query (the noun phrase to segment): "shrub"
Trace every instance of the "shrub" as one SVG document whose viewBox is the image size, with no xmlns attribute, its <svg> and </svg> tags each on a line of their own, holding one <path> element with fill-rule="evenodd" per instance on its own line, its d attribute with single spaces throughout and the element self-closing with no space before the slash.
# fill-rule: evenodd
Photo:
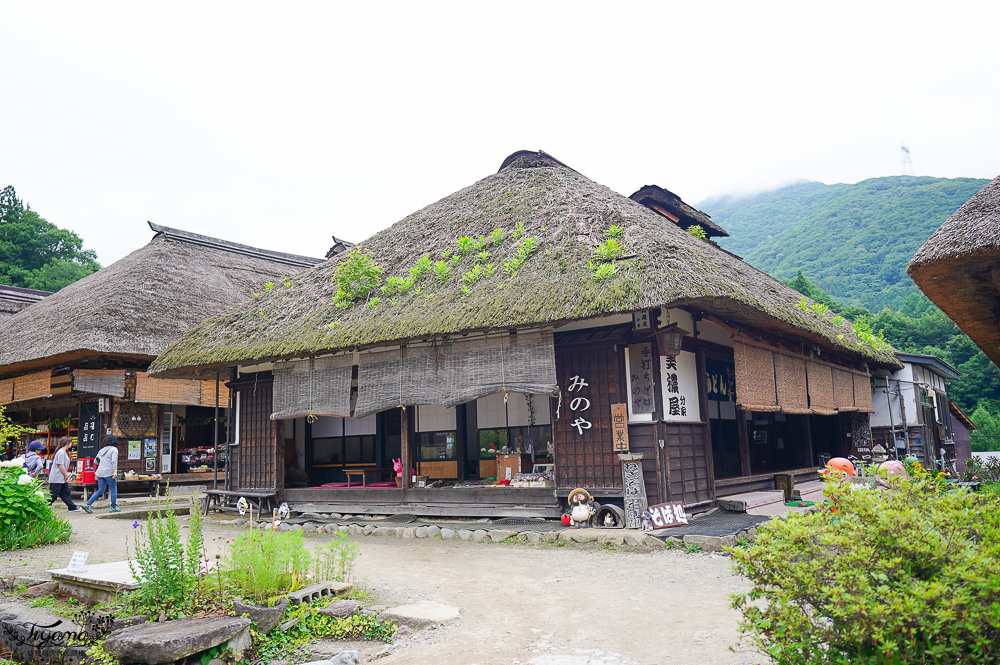
<svg viewBox="0 0 1000 665">
<path fill-rule="evenodd" d="M 233 542 L 230 555 L 224 563 L 224 575 L 233 587 L 235 592 L 248 601 L 261 604 L 269 599 L 296 589 L 308 578 L 312 563 L 311 557 L 305 546 L 301 531 L 276 531 L 251 529 L 241 535 Z"/>
<path fill-rule="evenodd" d="M 73 530 L 65 519 L 57 517 L 48 503 L 46 493 L 40 489 L 39 481 L 31 477 L 23 470 L 23 458 L 0 463 L 0 550 L 11 550 L 58 542 L 66 542 Z"/>
<path fill-rule="evenodd" d="M 358 555 L 358 544 L 351 540 L 347 532 L 337 531 L 326 544 L 315 549 L 314 554 L 313 579 L 317 582 L 329 580 L 336 580 L 344 582 L 350 582 L 353 572 L 354 564 Z"/>
<path fill-rule="evenodd" d="M 967 461 L 963 471 L 962 478 L 965 482 L 976 480 L 986 482 L 993 482 L 1000 481 L 1000 456 L 990 456 L 983 460 L 974 456 Z"/>
<path fill-rule="evenodd" d="M 891 478 L 888 490 L 851 490 L 844 480 L 828 481 L 829 507 L 761 525 L 754 544 L 731 551 L 737 570 L 749 577 L 754 587 L 748 594 L 734 596 L 733 605 L 744 613 L 741 628 L 755 646 L 782 664 L 860 663 L 995 663 L 1000 661 L 1000 578 L 996 574 L 1000 560 L 1000 505 L 994 498 L 965 491 L 942 491 L 932 478 L 910 479 Z"/>
<path fill-rule="evenodd" d="M 205 557 L 201 517 L 196 500 L 192 504 L 187 545 L 183 543 L 177 518 L 169 504 L 164 505 L 159 499 L 145 527 L 135 526 L 134 549 L 129 561 L 130 570 L 140 586 L 130 598 L 136 608 L 141 608 L 146 613 L 165 612 L 172 616 L 181 616 L 196 605 L 205 570 Z"/>
</svg>

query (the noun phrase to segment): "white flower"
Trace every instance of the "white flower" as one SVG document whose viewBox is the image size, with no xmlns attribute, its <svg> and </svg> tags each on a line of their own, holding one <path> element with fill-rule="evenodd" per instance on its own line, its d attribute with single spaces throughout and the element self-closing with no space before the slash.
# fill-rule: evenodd
<svg viewBox="0 0 1000 665">
<path fill-rule="evenodd" d="M 45 500 L 46 496 L 46 495 L 43 491 L 39 490 L 34 493 L 40 498 Z"/>
<path fill-rule="evenodd" d="M 17 480 L 18 485 L 25 485 L 30 484 L 33 482 L 31 477 L 27 474 L 23 474 L 19 476 L 18 481 Z"/>
<path fill-rule="evenodd" d="M 0 462 L 0 467 L 14 467 L 23 468 L 25 462 L 25 458 L 19 457 L 9 461 Z"/>
</svg>

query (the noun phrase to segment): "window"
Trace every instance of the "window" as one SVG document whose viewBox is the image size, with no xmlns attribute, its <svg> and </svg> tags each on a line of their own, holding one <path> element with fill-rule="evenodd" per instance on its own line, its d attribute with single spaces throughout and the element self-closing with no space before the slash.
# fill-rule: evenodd
<svg viewBox="0 0 1000 665">
<path fill-rule="evenodd" d="M 374 464 L 376 460 L 375 447 L 376 419 L 374 415 L 359 419 L 332 417 L 320 417 L 312 425 L 313 463 L 337 465 L 344 464 Z"/>
<path fill-rule="evenodd" d="M 548 457 L 552 442 L 550 402 L 547 396 L 510 393 L 506 404 L 502 394 L 494 394 L 477 400 L 477 416 L 479 457 L 486 460 L 495 459 L 497 454 L 522 453 L 534 453 L 536 459 Z"/>
<path fill-rule="evenodd" d="M 418 405 L 417 410 L 416 426 L 417 434 L 417 460 L 423 462 L 450 460 L 457 460 L 457 440 L 456 413 L 455 409 L 431 405 Z"/>
</svg>

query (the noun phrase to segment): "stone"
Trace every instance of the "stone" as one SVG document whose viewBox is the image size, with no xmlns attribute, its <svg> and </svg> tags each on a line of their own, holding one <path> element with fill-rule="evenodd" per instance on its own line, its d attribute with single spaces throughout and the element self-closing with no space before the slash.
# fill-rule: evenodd
<svg viewBox="0 0 1000 665">
<path fill-rule="evenodd" d="M 541 541 L 547 543 L 556 542 L 559 532 L 555 531 L 550 531 L 541 533 Z"/>
<path fill-rule="evenodd" d="M 416 538 L 416 534 L 417 528 L 415 527 L 408 527 L 403 530 L 402 538 L 407 539 L 412 539 Z"/>
<path fill-rule="evenodd" d="M 358 525 L 352 524 L 348 526 L 348 531 L 349 535 L 357 536 L 359 535 L 363 535 L 364 531 L 363 527 Z"/>
<path fill-rule="evenodd" d="M 331 603 L 325 607 L 318 610 L 320 614 L 338 618 L 346 618 L 360 611 L 360 603 L 353 600 L 339 600 Z"/>
<path fill-rule="evenodd" d="M 308 523 L 302 526 L 302 530 L 304 534 L 309 534 L 317 531 L 317 526 L 312 523 Z"/>
<path fill-rule="evenodd" d="M 701 551 L 710 552 L 717 552 L 722 550 L 721 538 L 717 536 L 691 535 L 684 535 L 683 542 L 685 546 L 699 546 Z"/>
<path fill-rule="evenodd" d="M 23 594 L 28 597 L 37 598 L 54 592 L 58 587 L 58 583 L 50 581 L 28 587 Z"/>
<path fill-rule="evenodd" d="M 448 528 L 441 528 L 440 533 L 441 537 L 446 540 L 454 538 L 458 534 L 455 530 Z"/>
<path fill-rule="evenodd" d="M 282 523 L 278 525 L 277 530 L 282 531 L 289 531 L 292 529 L 291 525 L 290 525 L 286 523 Z"/>
<path fill-rule="evenodd" d="M 252 639 L 249 626 L 248 626 L 229 639 L 226 644 L 227 648 L 232 650 L 236 661 L 242 660 L 244 654 L 252 645 Z"/>
<path fill-rule="evenodd" d="M 365 616 L 378 616 L 387 609 L 385 605 L 375 605 L 368 607 L 361 610 L 361 614 Z"/>
<path fill-rule="evenodd" d="M 370 535 L 375 532 L 376 528 L 374 525 L 370 525 L 366 525 L 363 529 L 363 534 L 367 536 L 368 535 Z"/>
<path fill-rule="evenodd" d="M 298 605 L 304 602 L 308 602 L 333 596 L 343 596 L 349 594 L 353 587 L 351 584 L 341 582 L 329 581 L 311 585 L 287 594 L 288 602 L 293 605 Z"/>
<path fill-rule="evenodd" d="M 537 532 L 529 531 L 524 534 L 528 542 L 534 544 L 539 544 L 542 540 L 542 534 Z"/>
<path fill-rule="evenodd" d="M 266 665 L 288 665 L 288 661 L 287 660 L 279 659 L 275 659 L 277 660 L 272 660 Z"/>
<path fill-rule="evenodd" d="M 344 650 L 333 656 L 328 659 L 307 662 L 301 665 L 360 665 L 361 661 L 359 652 L 354 650 Z"/>
<path fill-rule="evenodd" d="M 394 529 L 396 537 L 403 537 L 404 530 L 405 531 L 406 531 L 408 527 L 398 527 Z"/>
<path fill-rule="evenodd" d="M 241 617 L 191 617 L 160 623 L 149 623 L 123 628 L 113 632 L 102 644 L 107 652 L 122 662 L 154 665 L 173 662 L 224 643 L 250 627 L 251 620 Z"/>
<path fill-rule="evenodd" d="M 574 542 L 571 531 L 570 529 L 559 531 L 556 540 L 559 542 L 563 542 L 570 543 Z"/>
<path fill-rule="evenodd" d="M 336 527 L 336 531 L 341 532 L 345 532 L 345 533 L 349 532 L 350 528 L 349 526 L 345 525 L 341 525 Z"/>
<path fill-rule="evenodd" d="M 516 535 L 516 532 L 507 530 L 490 530 L 489 533 L 490 542 L 499 543 L 503 541 Z"/>
<path fill-rule="evenodd" d="M 292 524 L 291 527 L 292 530 L 303 530 L 303 525 L 299 524 Z"/>
<path fill-rule="evenodd" d="M 589 529 L 585 529 L 583 530 L 577 530 L 572 532 L 570 536 L 575 543 L 586 543 L 593 542 L 598 540 L 598 535 Z"/>
<path fill-rule="evenodd" d="M 459 615 L 459 607 L 447 605 L 430 601 L 422 601 L 416 603 L 390 608 L 383 614 L 388 618 L 396 621 L 398 626 L 407 626 L 413 629 L 422 629 L 456 619 Z"/>
<path fill-rule="evenodd" d="M 16 576 L 13 580 L 13 587 L 32 587 L 50 581 L 50 579 L 30 576 Z"/>
<path fill-rule="evenodd" d="M 473 531 L 465 529 L 462 529 L 457 532 L 459 539 L 466 541 L 472 537 Z"/>
<path fill-rule="evenodd" d="M 247 524 L 249 522 L 246 520 L 241 518 L 237 518 L 231 522 L 231 525 L 236 526 L 243 526 Z"/>
<path fill-rule="evenodd" d="M 627 531 L 623 536 L 624 544 L 631 547 L 644 547 L 646 535 L 640 531 Z"/>
<path fill-rule="evenodd" d="M 395 644 L 400 642 L 412 636 L 414 633 L 413 629 L 405 625 L 403 625 L 398 627 L 397 631 L 393 635 L 391 639 L 392 643 Z"/>
<path fill-rule="evenodd" d="M 328 524 L 321 527 L 320 531 L 327 534 L 334 534 L 337 530 L 337 526 L 333 524 Z"/>
<path fill-rule="evenodd" d="M 482 529 L 478 529 L 474 531 L 473 530 L 471 538 L 474 542 L 481 542 L 485 541 L 488 537 L 488 532 Z"/>
<path fill-rule="evenodd" d="M 281 620 L 288 606 L 288 597 L 282 597 L 275 603 L 273 607 L 252 605 L 236 599 L 233 600 L 233 606 L 234 612 L 238 615 L 247 614 L 251 621 L 255 624 L 258 631 L 265 634 L 271 632 L 278 624 Z"/>
<path fill-rule="evenodd" d="M 431 525 L 426 527 L 427 531 L 427 537 L 432 538 L 436 536 L 441 534 L 442 528 L 435 525 Z"/>
<path fill-rule="evenodd" d="M 414 528 L 414 534 L 416 538 L 424 538 L 428 537 L 428 527 L 424 526 Z"/>
<path fill-rule="evenodd" d="M 605 543 L 617 546 L 624 546 L 624 535 L 618 530 L 607 530 L 599 532 L 598 536 L 598 542 Z"/>
</svg>

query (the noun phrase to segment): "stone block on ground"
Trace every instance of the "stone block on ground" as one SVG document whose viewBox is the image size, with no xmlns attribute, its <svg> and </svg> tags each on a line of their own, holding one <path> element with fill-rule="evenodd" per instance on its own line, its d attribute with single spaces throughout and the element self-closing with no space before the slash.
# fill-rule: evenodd
<svg viewBox="0 0 1000 665">
<path fill-rule="evenodd" d="M 321 582 L 323 583 L 314 584 L 299 590 L 287 594 L 288 602 L 292 605 L 298 605 L 304 602 L 311 602 L 315 600 L 331 596 L 340 596 L 347 595 L 352 590 L 353 586 L 349 583 L 337 582 Z"/>
<path fill-rule="evenodd" d="M 422 601 L 416 603 L 390 608 L 383 614 L 387 618 L 396 621 L 398 626 L 407 626 L 413 629 L 422 629 L 456 619 L 459 615 L 459 607 L 452 606 L 430 601 Z"/>
<path fill-rule="evenodd" d="M 474 542 L 481 542 L 485 541 L 488 537 L 488 532 L 482 529 L 478 529 L 474 531 L 473 530 L 471 538 Z"/>
<path fill-rule="evenodd" d="M 586 543 L 598 541 L 598 535 L 590 529 L 582 529 L 571 532 L 571 537 L 574 542 L 581 543 Z"/>
<path fill-rule="evenodd" d="M 51 581 L 47 578 L 29 576 L 16 576 L 13 580 L 13 587 L 32 587 Z"/>
<path fill-rule="evenodd" d="M 414 534 L 416 538 L 424 538 L 428 537 L 428 527 L 424 526 L 419 527 L 415 527 Z"/>
<path fill-rule="evenodd" d="M 361 659 L 359 652 L 354 650 L 345 650 L 327 659 L 311 661 L 301 665 L 360 665 Z"/>
<path fill-rule="evenodd" d="M 559 532 L 555 531 L 548 531 L 540 534 L 541 542 L 551 543 L 552 542 L 556 542 L 558 538 Z"/>
<path fill-rule="evenodd" d="M 640 531 L 628 531 L 623 536 L 624 544 L 631 547 L 644 547 L 646 535 Z"/>
<path fill-rule="evenodd" d="M 58 587 L 58 583 L 52 581 L 48 581 L 27 588 L 24 593 L 25 596 L 35 598 L 49 594 L 55 591 Z"/>
<path fill-rule="evenodd" d="M 413 629 L 408 626 L 402 625 L 404 626 L 399 626 L 397 630 L 393 635 L 391 639 L 392 643 L 396 644 L 406 639 L 414 634 Z"/>
<path fill-rule="evenodd" d="M 473 531 L 466 529 L 462 529 L 457 532 L 459 539 L 467 541 L 472 537 Z"/>
<path fill-rule="evenodd" d="M 528 542 L 535 544 L 542 542 L 542 534 L 537 532 L 529 531 L 524 533 L 524 535 Z"/>
<path fill-rule="evenodd" d="M 357 601 L 351 600 L 339 600 L 331 603 L 327 606 L 318 610 L 320 614 L 338 618 L 345 618 L 357 613 L 360 609 L 360 605 Z"/>
<path fill-rule="evenodd" d="M 624 535 L 621 531 L 616 529 L 617 530 L 607 530 L 601 531 L 598 535 L 598 541 L 602 543 L 607 543 L 613 545 L 620 546 L 624 545 Z"/>
<path fill-rule="evenodd" d="M 570 529 L 559 531 L 556 538 L 556 542 L 563 542 L 570 543 L 574 542 L 572 532 Z"/>
<path fill-rule="evenodd" d="M 247 614 L 251 621 L 256 625 L 258 630 L 263 633 L 268 633 L 276 627 L 281 620 L 288 606 L 288 597 L 282 597 L 275 603 L 273 607 L 252 605 L 236 599 L 233 600 L 233 606 L 234 612 L 238 615 Z"/>
<path fill-rule="evenodd" d="M 146 623 L 114 631 L 103 643 L 104 650 L 122 662 L 155 665 L 173 662 L 227 642 L 250 626 L 250 620 L 242 617 L 198 617 L 155 623 Z"/>
<path fill-rule="evenodd" d="M 441 537 L 446 540 L 454 538 L 458 534 L 455 530 L 448 528 L 441 528 L 440 533 Z"/>
<path fill-rule="evenodd" d="M 703 552 L 716 552 L 722 550 L 721 538 L 717 536 L 695 535 L 684 535 L 683 542 L 685 546 L 699 546 Z"/>
<path fill-rule="evenodd" d="M 427 527 L 427 537 L 431 538 L 441 534 L 442 529 L 436 525 L 431 525 Z"/>
<path fill-rule="evenodd" d="M 409 527 L 404 529 L 402 535 L 403 539 L 412 539 L 416 538 L 417 527 Z"/>
<path fill-rule="evenodd" d="M 503 541 L 516 535 L 517 532 L 508 530 L 490 530 L 489 533 L 489 537 L 491 542 L 498 543 Z"/>
</svg>

